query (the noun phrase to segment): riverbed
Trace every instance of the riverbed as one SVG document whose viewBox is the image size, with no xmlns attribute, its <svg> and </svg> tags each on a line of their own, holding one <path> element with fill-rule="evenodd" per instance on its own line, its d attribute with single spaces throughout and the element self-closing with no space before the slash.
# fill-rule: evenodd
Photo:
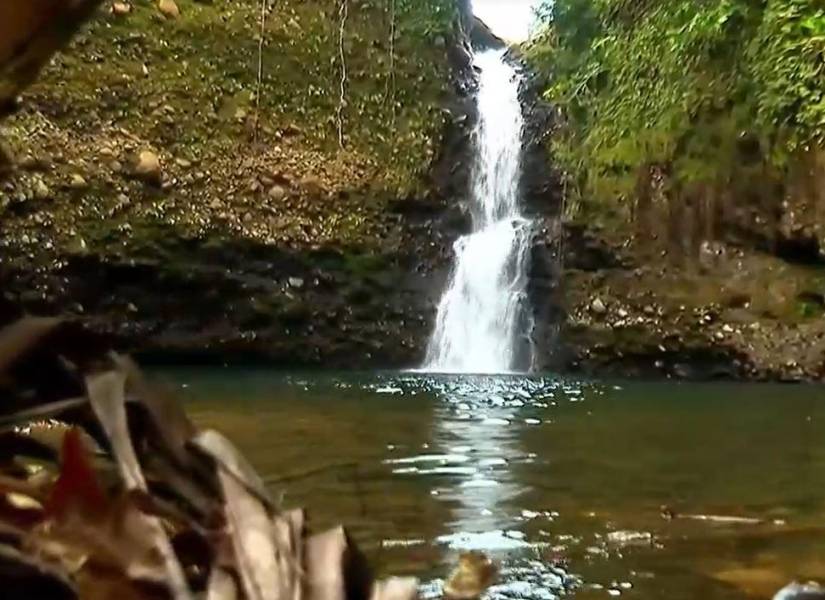
<svg viewBox="0 0 825 600">
<path fill-rule="evenodd" d="M 478 548 L 501 563 L 500 583 L 490 591 L 491 598 L 607 598 L 732 600 L 768 597 L 789 579 L 825 579 L 825 389 L 811 386 L 597 382 L 551 377 L 491 376 L 436 376 L 406 373 L 318 374 L 228 369 L 216 371 L 178 369 L 157 374 L 181 390 L 198 425 L 218 427 L 240 446 L 285 507 L 305 507 L 317 528 L 343 523 L 382 573 L 415 575 L 423 581 L 422 595 L 435 597 L 459 552 Z"/>
</svg>

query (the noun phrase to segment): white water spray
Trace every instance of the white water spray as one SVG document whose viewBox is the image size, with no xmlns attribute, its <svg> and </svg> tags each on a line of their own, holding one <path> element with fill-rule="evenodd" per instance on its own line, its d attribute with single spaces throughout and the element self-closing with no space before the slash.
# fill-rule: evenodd
<svg viewBox="0 0 825 600">
<path fill-rule="evenodd" d="M 472 194 L 473 232 L 455 242 L 455 266 L 449 285 L 440 302 L 435 330 L 429 344 L 425 368 L 430 371 L 466 373 L 503 373 L 527 368 L 530 364 L 529 315 L 526 297 L 526 285 L 532 223 L 522 216 L 519 209 L 519 186 L 524 122 L 519 96 L 519 81 L 516 71 L 504 59 L 504 51 L 488 51 L 475 56 L 474 62 L 481 71 L 477 98 L 479 121 L 475 134 L 476 153 L 473 168 Z"/>
</svg>

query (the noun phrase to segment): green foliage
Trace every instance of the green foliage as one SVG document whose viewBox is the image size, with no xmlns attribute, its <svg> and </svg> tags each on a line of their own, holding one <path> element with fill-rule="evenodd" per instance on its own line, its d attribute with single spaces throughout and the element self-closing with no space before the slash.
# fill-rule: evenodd
<svg viewBox="0 0 825 600">
<path fill-rule="evenodd" d="M 456 2 L 448 0 L 397 0 L 396 10 L 400 21 L 399 35 L 410 35 L 421 38 L 433 39 L 438 36 L 445 36 L 449 34 L 459 16 Z"/>
<path fill-rule="evenodd" d="M 825 141 L 825 0 L 554 0 L 538 9 L 545 26 L 526 48 L 527 59 L 552 82 L 545 96 L 563 108 L 568 121 L 555 142 L 555 153 L 582 198 L 607 202 L 632 195 L 641 172 L 653 164 L 665 168 L 678 186 L 696 183 L 722 185 L 740 174 L 746 161 L 739 142 L 746 137 L 757 140 L 759 159 L 767 169 L 784 168 L 803 147 Z"/>
</svg>

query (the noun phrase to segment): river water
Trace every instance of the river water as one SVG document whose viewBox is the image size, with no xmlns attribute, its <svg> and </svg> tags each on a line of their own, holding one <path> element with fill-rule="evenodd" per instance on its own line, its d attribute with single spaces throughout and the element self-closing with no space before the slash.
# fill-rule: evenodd
<svg viewBox="0 0 825 600">
<path fill-rule="evenodd" d="M 199 425 L 218 427 L 239 445 L 287 507 L 306 506 L 318 528 L 344 522 L 382 573 L 414 574 L 424 582 L 423 595 L 434 597 L 461 549 L 479 548 L 502 562 L 502 575 L 490 598 L 553 598 L 565 593 L 580 599 L 622 597 L 650 600 L 724 600 L 767 597 L 790 578 L 825 579 L 825 395 L 820 387 L 756 385 L 583 382 L 553 377 L 484 377 L 401 374 L 282 374 L 265 371 L 174 371 L 160 375 L 181 388 Z M 675 513 L 749 517 L 762 523 L 738 523 L 662 518 L 663 504 Z"/>
</svg>

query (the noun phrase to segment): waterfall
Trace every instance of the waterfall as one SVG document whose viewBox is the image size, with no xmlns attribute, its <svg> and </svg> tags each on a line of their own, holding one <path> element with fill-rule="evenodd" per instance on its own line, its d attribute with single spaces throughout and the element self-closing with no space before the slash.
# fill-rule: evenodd
<svg viewBox="0 0 825 600">
<path fill-rule="evenodd" d="M 502 373 L 530 368 L 532 348 L 529 341 L 530 319 L 526 295 L 526 288 L 532 223 L 521 215 L 519 207 L 519 188 L 524 121 L 519 96 L 519 78 L 514 68 L 505 61 L 504 51 L 494 50 L 475 55 L 474 62 L 480 71 L 477 98 L 479 121 L 474 135 L 475 147 L 471 192 L 473 232 L 459 239 L 454 245 L 455 261 L 449 284 L 440 301 L 436 325 L 428 347 L 425 369 L 438 372 L 476 373 Z"/>
</svg>

